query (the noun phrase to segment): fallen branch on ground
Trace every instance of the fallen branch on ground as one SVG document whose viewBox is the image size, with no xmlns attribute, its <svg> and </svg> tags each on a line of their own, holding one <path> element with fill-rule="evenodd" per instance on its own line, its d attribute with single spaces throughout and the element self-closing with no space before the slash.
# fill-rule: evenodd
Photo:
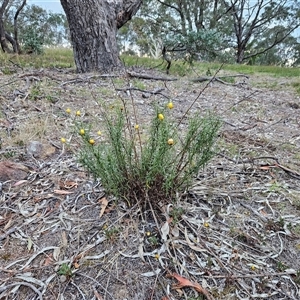
<svg viewBox="0 0 300 300">
<path fill-rule="evenodd" d="M 230 83 L 226 82 L 223 80 L 221 79 L 236 77 L 243 77 L 248 79 L 250 78 L 246 75 L 242 74 L 236 74 L 236 75 L 218 76 L 219 77 L 211 76 L 206 76 L 195 78 L 190 81 L 195 82 L 199 82 L 212 81 L 210 82 L 216 81 L 226 85 L 230 85 L 233 86 L 238 84 L 234 83 Z"/>
</svg>

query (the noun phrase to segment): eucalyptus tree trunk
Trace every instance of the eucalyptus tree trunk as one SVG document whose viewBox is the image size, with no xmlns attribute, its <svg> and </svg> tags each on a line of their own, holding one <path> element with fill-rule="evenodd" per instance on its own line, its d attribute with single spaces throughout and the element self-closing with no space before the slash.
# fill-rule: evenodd
<svg viewBox="0 0 300 300">
<path fill-rule="evenodd" d="M 3 19 L 4 17 L 4 13 L 7 6 L 9 2 L 9 0 L 4 0 L 0 8 L 0 41 L 1 47 L 4 52 L 11 52 L 7 44 L 6 40 L 6 36 Z"/>
<path fill-rule="evenodd" d="M 61 0 L 62 6 L 66 14 L 69 25 L 72 44 L 77 72 L 82 73 L 94 71 L 103 72 L 109 72 L 123 67 L 122 63 L 119 57 L 116 35 L 118 29 L 124 25 L 138 10 L 143 0 Z"/>
</svg>

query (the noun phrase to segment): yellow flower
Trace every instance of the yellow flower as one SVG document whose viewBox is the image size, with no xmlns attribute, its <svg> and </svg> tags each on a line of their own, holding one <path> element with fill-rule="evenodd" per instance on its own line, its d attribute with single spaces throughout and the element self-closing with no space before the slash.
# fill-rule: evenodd
<svg viewBox="0 0 300 300">
<path fill-rule="evenodd" d="M 61 142 L 64 143 L 66 143 L 66 139 L 65 138 L 61 138 Z"/>
<path fill-rule="evenodd" d="M 171 102 L 170 101 L 167 105 L 168 108 L 171 109 L 174 107 L 173 103 Z"/>
<path fill-rule="evenodd" d="M 82 113 L 78 110 L 77 112 L 76 110 L 76 116 L 80 116 L 81 114 Z"/>
<path fill-rule="evenodd" d="M 157 253 L 154 255 L 155 259 L 159 259 L 160 255 Z"/>
<path fill-rule="evenodd" d="M 158 114 L 159 121 L 160 119 L 161 121 L 164 120 L 164 115 L 160 113 L 161 114 Z"/>
<path fill-rule="evenodd" d="M 99 130 L 97 133 L 99 136 L 102 135 L 102 132 Z"/>
<path fill-rule="evenodd" d="M 139 125 L 137 124 L 133 127 L 137 130 L 139 129 Z"/>
<path fill-rule="evenodd" d="M 256 270 L 256 267 L 253 265 L 251 265 L 250 268 L 252 271 Z"/>
<path fill-rule="evenodd" d="M 71 113 L 71 109 L 69 108 L 67 108 L 66 111 L 66 113 L 70 114 Z"/>
<path fill-rule="evenodd" d="M 94 139 L 90 139 L 89 142 L 92 146 L 93 145 L 95 144 L 95 140 Z"/>
<path fill-rule="evenodd" d="M 145 233 L 147 234 L 145 235 L 150 236 L 151 234 L 151 232 L 149 231 Z"/>
<path fill-rule="evenodd" d="M 79 133 L 81 134 L 79 135 L 84 135 L 85 134 L 85 130 L 84 129 L 80 129 Z"/>
<path fill-rule="evenodd" d="M 174 141 L 171 137 L 169 140 L 168 138 L 168 143 L 169 145 L 173 145 L 174 143 Z"/>
<path fill-rule="evenodd" d="M 204 226 L 208 228 L 209 227 L 209 223 L 207 221 L 206 223 L 205 221 Z"/>
</svg>

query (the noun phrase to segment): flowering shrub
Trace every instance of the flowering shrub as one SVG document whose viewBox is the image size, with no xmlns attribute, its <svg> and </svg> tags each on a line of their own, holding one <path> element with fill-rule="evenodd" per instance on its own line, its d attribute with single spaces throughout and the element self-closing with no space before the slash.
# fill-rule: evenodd
<svg viewBox="0 0 300 300">
<path fill-rule="evenodd" d="M 102 131 L 97 134 L 93 134 L 92 128 L 87 128 L 87 124 L 80 121 L 81 111 L 76 111 L 75 123 L 76 131 L 82 142 L 79 154 L 79 162 L 96 178 L 100 178 L 102 185 L 106 191 L 116 197 L 125 199 L 129 206 L 140 203 L 145 207 L 159 205 L 164 201 L 172 200 L 178 194 L 189 188 L 194 177 L 199 171 L 212 157 L 214 153 L 213 148 L 221 122 L 216 116 L 209 114 L 205 117 L 200 117 L 198 113 L 188 118 L 188 124 L 185 130 L 179 129 L 179 125 L 172 116 L 173 102 L 168 102 L 162 107 L 157 107 L 148 130 L 145 124 L 138 124 L 134 106 L 133 113 L 129 113 L 128 104 L 123 101 L 123 107 L 107 113 L 105 109 L 101 114 L 104 121 Z M 132 116 L 135 122 L 131 123 Z"/>
</svg>

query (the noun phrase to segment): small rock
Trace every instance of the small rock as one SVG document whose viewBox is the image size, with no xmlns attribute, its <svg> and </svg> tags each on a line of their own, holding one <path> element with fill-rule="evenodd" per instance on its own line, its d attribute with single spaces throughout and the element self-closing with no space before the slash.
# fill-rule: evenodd
<svg viewBox="0 0 300 300">
<path fill-rule="evenodd" d="M 15 163 L 11 161 L 1 161 L 0 164 L 0 181 L 5 182 L 3 181 L 14 180 L 21 180 L 26 178 L 27 176 L 27 172 L 29 171 L 27 167 L 19 163 Z"/>
<path fill-rule="evenodd" d="M 31 155 L 38 158 L 39 156 L 40 158 L 43 151 L 43 144 L 37 141 L 31 141 L 27 146 L 27 154 Z"/>
<path fill-rule="evenodd" d="M 60 278 L 60 282 L 63 283 L 67 281 L 67 277 L 65 275 L 61 275 Z"/>
<path fill-rule="evenodd" d="M 55 152 L 55 147 L 52 146 L 48 144 L 43 144 L 40 142 L 36 141 L 32 141 L 28 143 L 27 148 L 27 154 L 31 155 L 36 158 L 43 158 L 48 157 L 54 154 Z"/>
</svg>

